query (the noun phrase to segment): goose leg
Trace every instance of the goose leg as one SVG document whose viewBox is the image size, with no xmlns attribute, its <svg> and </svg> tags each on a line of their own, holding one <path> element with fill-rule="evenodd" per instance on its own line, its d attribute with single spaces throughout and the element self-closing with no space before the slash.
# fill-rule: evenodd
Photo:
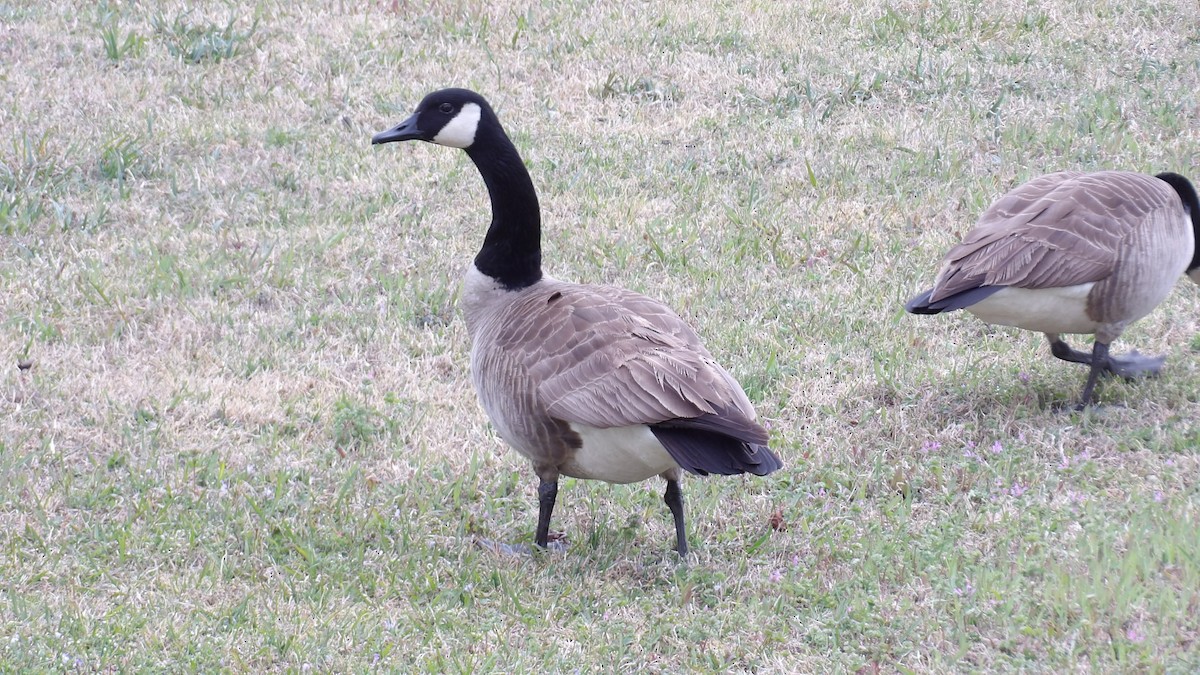
<svg viewBox="0 0 1200 675">
<path fill-rule="evenodd" d="M 1121 356 L 1108 355 L 1106 371 L 1128 379 L 1133 379 L 1141 376 L 1157 374 L 1165 361 L 1165 356 L 1145 356 L 1134 350 L 1129 353 Z M 1064 341 L 1056 335 L 1048 335 L 1051 345 L 1052 354 L 1056 357 L 1065 361 L 1090 365 L 1093 361 L 1093 355 L 1073 349 Z"/>
<path fill-rule="evenodd" d="M 556 540 L 553 547 L 549 543 L 549 526 L 551 517 L 556 501 L 558 485 L 557 472 L 550 478 L 541 478 L 538 489 L 539 519 L 535 539 L 536 549 L 561 551 L 565 549 L 564 542 Z M 478 539 L 477 544 L 483 548 L 505 555 L 519 556 L 533 554 L 533 549 L 525 544 L 511 544 L 485 539 Z"/>
<path fill-rule="evenodd" d="M 1108 344 L 1096 341 L 1093 346 L 1089 375 L 1082 393 L 1080 401 L 1076 410 L 1081 410 L 1090 404 L 1095 385 L 1101 373 L 1109 370 Z"/>
<path fill-rule="evenodd" d="M 682 494 L 679 480 L 675 478 L 668 478 L 666 490 L 664 496 L 664 501 L 669 508 L 674 518 L 677 540 L 677 549 L 680 556 L 685 557 L 688 552 Z"/>
<path fill-rule="evenodd" d="M 1050 342 L 1051 350 L 1052 354 L 1059 359 L 1070 362 L 1088 365 L 1092 364 L 1092 355 L 1074 349 L 1057 335 L 1049 335 L 1048 333 L 1047 337 Z"/>
<path fill-rule="evenodd" d="M 538 487 L 539 503 L 539 519 L 535 537 L 535 543 L 539 548 L 546 549 L 548 544 L 550 520 L 556 501 L 558 486 L 557 478 L 551 480 L 541 479 Z"/>
</svg>

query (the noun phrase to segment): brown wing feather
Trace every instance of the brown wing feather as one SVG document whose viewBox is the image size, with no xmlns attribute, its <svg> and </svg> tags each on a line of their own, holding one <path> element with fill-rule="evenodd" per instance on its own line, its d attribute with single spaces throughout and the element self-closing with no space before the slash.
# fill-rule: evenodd
<svg viewBox="0 0 1200 675">
<path fill-rule="evenodd" d="M 546 411 L 557 419 L 603 428 L 647 424 L 719 413 L 755 427 L 753 409 L 739 385 L 712 358 L 692 329 L 669 308 L 643 295 L 613 287 L 577 285 L 558 282 L 543 287 L 510 313 L 511 322 L 498 337 L 501 348 L 523 363 Z"/>
<path fill-rule="evenodd" d="M 1178 198 L 1167 183 L 1146 174 L 1112 171 L 1095 173 L 1061 172 L 1042 176 L 1025 183 L 997 200 L 980 218 L 976 227 L 946 256 L 931 297 L 933 302 L 980 286 L 1013 286 L 1032 289 L 1069 286 L 1102 280 L 1114 272 L 1121 243 L 1153 211 L 1178 205 Z"/>
</svg>

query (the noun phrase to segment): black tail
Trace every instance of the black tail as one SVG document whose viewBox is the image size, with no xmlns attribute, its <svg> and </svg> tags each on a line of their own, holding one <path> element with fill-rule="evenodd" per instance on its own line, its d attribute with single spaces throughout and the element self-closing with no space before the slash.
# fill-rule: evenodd
<svg viewBox="0 0 1200 675">
<path fill-rule="evenodd" d="M 905 305 L 906 312 L 917 314 L 936 314 L 944 310 L 931 308 L 929 302 L 934 289 L 929 289 L 908 301 Z"/>
<path fill-rule="evenodd" d="M 911 299 L 904 305 L 907 312 L 915 314 L 936 314 L 965 308 L 975 304 L 1006 287 L 1004 286 L 982 286 L 971 289 L 931 302 L 933 289 L 926 291 Z"/>
<path fill-rule="evenodd" d="M 782 468 L 782 460 L 765 445 L 767 433 L 755 423 L 752 430 L 744 424 L 736 425 L 737 429 L 723 428 L 722 419 L 716 415 L 704 415 L 697 418 L 680 418 L 650 426 L 651 431 L 675 461 L 685 470 L 702 476 L 711 474 L 734 475 L 748 472 L 762 476 Z M 728 434 L 731 432 L 753 437 L 745 440 Z M 760 440 L 764 443 L 753 442 Z"/>
</svg>

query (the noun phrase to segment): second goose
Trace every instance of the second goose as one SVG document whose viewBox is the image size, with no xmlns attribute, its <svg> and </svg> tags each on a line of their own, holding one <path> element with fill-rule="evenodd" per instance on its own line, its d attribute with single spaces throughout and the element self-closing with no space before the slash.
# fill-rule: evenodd
<svg viewBox="0 0 1200 675">
<path fill-rule="evenodd" d="M 1105 372 L 1129 377 L 1158 372 L 1165 358 L 1142 356 L 1135 351 L 1124 356 L 1109 354 L 1109 346 L 1131 323 L 1149 314 L 1167 295 L 1183 272 L 1200 284 L 1200 258 L 1195 246 L 1200 229 L 1200 207 L 1195 189 L 1187 179 L 1175 173 L 1146 174 L 1116 171 L 1094 173 L 1062 172 L 1037 177 L 1001 197 L 984 212 L 975 228 L 945 256 L 933 287 L 909 301 L 904 307 L 913 314 L 935 314 L 964 308 L 986 322 L 1045 333 L 1056 358 L 1088 365 L 1090 370 L 1078 404 L 1081 408 L 1090 404 L 1098 377 Z M 1091 354 L 1072 349 L 1060 336 L 1065 333 L 1095 334 Z"/>
<path fill-rule="evenodd" d="M 621 288 L 563 282 L 543 275 L 541 261 L 540 207 L 529 173 L 489 104 L 479 94 L 463 89 L 447 89 L 428 94 L 402 124 L 373 136 L 372 144 L 419 140 L 465 150 L 483 177 L 491 201 L 492 219 L 482 246 L 465 278 L 461 305 L 472 343 L 471 368 L 473 383 L 483 407 L 503 440 L 531 462 L 539 481 L 539 514 L 535 543 L 546 548 L 560 475 L 625 484 L 661 475 L 666 481 L 664 500 L 673 515 L 679 555 L 688 554 L 680 479 L 684 470 L 698 475 L 751 473 L 763 476 L 783 466 L 768 446 L 768 436 L 740 385 L 713 359 L 691 327 L 661 302 Z"/>
</svg>

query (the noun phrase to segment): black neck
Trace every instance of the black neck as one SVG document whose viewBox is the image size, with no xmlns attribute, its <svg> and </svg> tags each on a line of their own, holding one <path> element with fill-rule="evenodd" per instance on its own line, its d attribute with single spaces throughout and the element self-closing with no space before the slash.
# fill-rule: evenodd
<svg viewBox="0 0 1200 675">
<path fill-rule="evenodd" d="M 1187 178 L 1175 173 L 1165 172 L 1156 175 L 1156 177 L 1169 183 L 1178 194 L 1193 224 L 1194 238 L 1194 252 L 1192 261 L 1188 265 L 1187 272 L 1200 268 L 1200 200 L 1198 200 L 1197 193 L 1192 183 Z"/>
<path fill-rule="evenodd" d="M 495 279 L 507 289 L 515 290 L 527 287 L 541 279 L 540 222 L 540 208 L 532 181 L 514 145 L 497 123 L 489 124 L 480 123 L 474 143 L 466 150 L 485 181 L 492 205 L 492 221 L 482 246 L 475 259 L 475 265 L 483 273 Z"/>
</svg>

